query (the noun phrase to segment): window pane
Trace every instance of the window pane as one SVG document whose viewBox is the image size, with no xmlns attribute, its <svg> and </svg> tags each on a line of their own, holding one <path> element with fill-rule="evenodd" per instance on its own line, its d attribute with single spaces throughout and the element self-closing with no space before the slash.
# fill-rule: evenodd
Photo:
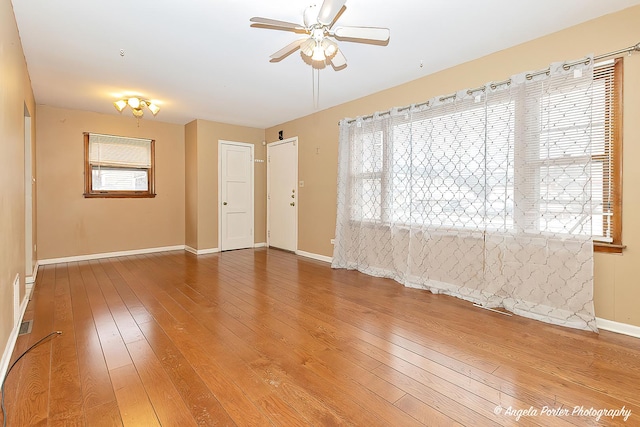
<svg viewBox="0 0 640 427">
<path fill-rule="evenodd" d="M 354 187 L 354 192 L 352 197 L 359 202 L 352 203 L 352 211 L 351 215 L 353 219 L 365 221 L 380 221 L 381 217 L 381 180 L 373 178 L 375 179 L 359 179 Z"/>
<path fill-rule="evenodd" d="M 588 164 L 570 164 L 546 166 L 540 168 L 541 177 L 539 211 L 539 231 L 568 234 L 590 234 L 592 231 L 590 227 L 591 216 L 592 212 L 585 209 L 591 199 L 591 188 L 589 181 Z"/>
<path fill-rule="evenodd" d="M 148 191 L 148 173 L 146 169 L 107 168 L 94 166 L 92 169 L 92 191 Z"/>
</svg>

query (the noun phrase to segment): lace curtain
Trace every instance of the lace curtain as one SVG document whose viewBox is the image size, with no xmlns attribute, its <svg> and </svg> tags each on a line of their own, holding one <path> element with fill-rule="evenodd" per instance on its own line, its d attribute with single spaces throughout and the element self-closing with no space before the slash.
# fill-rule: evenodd
<svg viewBox="0 0 640 427">
<path fill-rule="evenodd" d="M 480 90 L 461 91 L 452 96 L 431 99 L 428 104 L 377 114 L 370 118 L 345 119 L 340 122 L 337 223 L 332 267 L 354 269 L 373 276 L 387 277 L 409 286 L 452 295 L 491 308 L 501 307 L 520 315 L 569 327 L 597 331 L 593 307 L 593 226 L 602 220 L 592 206 L 593 143 L 594 135 L 601 131 L 601 123 L 594 119 L 601 107 L 593 95 L 593 62 L 591 58 L 576 65 L 552 64 L 548 73 L 519 74 L 503 84 L 488 84 Z"/>
</svg>

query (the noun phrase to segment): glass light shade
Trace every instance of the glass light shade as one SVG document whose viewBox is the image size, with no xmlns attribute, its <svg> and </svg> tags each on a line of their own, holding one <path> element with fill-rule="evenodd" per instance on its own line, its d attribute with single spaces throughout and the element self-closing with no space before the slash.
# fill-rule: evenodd
<svg viewBox="0 0 640 427">
<path fill-rule="evenodd" d="M 147 105 L 149 109 L 152 113 L 154 116 L 158 113 L 160 109 L 158 106 L 151 102 L 148 102 Z"/>
<path fill-rule="evenodd" d="M 301 52 L 307 56 L 312 56 L 314 49 L 314 48 L 316 44 L 314 39 L 310 38 L 306 40 L 301 44 Z"/>
<path fill-rule="evenodd" d="M 126 101 L 121 99 L 122 100 L 115 101 L 114 104 L 115 108 L 120 112 L 127 106 L 127 102 Z"/>
<path fill-rule="evenodd" d="M 135 110 L 136 109 L 140 108 L 140 99 L 136 97 L 131 97 L 133 98 L 129 98 L 127 102 L 130 107 Z"/>
<path fill-rule="evenodd" d="M 314 61 L 323 61 L 326 59 L 324 51 L 320 43 L 317 43 L 313 50 L 313 54 L 311 58 Z"/>
<path fill-rule="evenodd" d="M 337 44 L 331 40 L 330 40 L 326 38 L 322 41 L 322 48 L 323 46 L 325 56 L 329 58 L 336 54 L 338 47 L 337 49 Z"/>
<path fill-rule="evenodd" d="M 132 107 L 132 112 L 135 117 L 142 117 L 144 113 L 142 109 L 133 109 Z"/>
</svg>

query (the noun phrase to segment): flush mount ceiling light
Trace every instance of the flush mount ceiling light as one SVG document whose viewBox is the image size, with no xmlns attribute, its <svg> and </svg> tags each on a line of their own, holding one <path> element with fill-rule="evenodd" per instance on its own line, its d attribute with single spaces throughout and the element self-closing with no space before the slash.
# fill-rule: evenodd
<svg viewBox="0 0 640 427">
<path fill-rule="evenodd" d="M 141 99 L 137 97 L 130 97 L 128 98 L 124 98 L 114 102 L 114 107 L 120 112 L 128 106 L 131 108 L 133 115 L 137 118 L 142 117 L 144 113 L 143 108 L 146 107 L 149 109 L 154 116 L 159 112 L 160 108 L 156 104 L 149 100 Z"/>
</svg>

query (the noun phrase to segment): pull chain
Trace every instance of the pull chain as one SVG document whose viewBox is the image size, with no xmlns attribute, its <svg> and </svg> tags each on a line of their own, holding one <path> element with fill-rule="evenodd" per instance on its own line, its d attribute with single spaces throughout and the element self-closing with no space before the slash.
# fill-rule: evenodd
<svg viewBox="0 0 640 427">
<path fill-rule="evenodd" d="M 312 66 L 312 79 L 313 95 L 313 99 L 314 109 L 318 110 L 319 106 L 319 101 L 320 79 L 319 71 L 321 71 Z"/>
</svg>

